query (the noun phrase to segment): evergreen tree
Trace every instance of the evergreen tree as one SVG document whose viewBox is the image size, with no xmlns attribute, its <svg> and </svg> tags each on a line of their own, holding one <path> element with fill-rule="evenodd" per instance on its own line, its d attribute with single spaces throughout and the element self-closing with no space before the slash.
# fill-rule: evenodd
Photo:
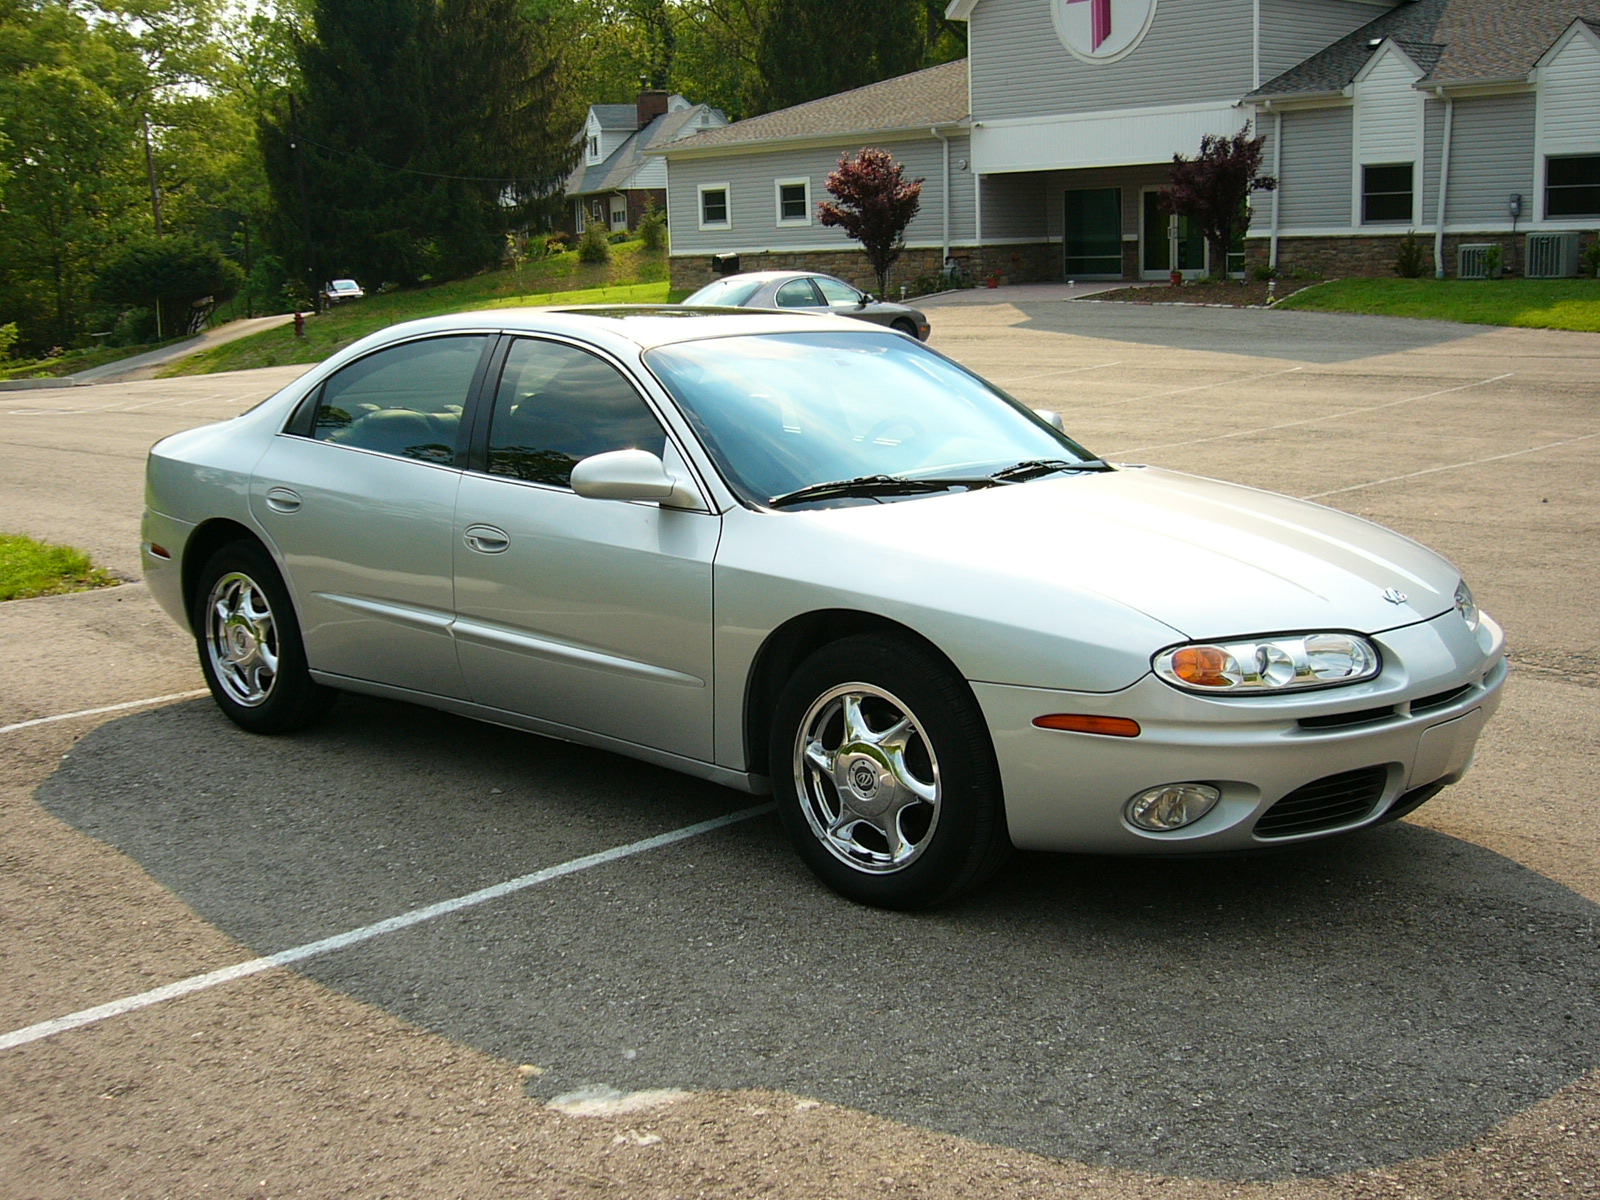
<svg viewBox="0 0 1600 1200">
<path fill-rule="evenodd" d="M 552 0 L 314 0 L 311 33 L 298 50 L 302 85 L 297 101 L 263 124 L 262 143 L 285 244 L 297 248 L 297 275 L 307 292 L 335 275 L 356 277 L 373 285 L 461 275 L 496 262 L 508 231 L 555 192 L 576 151 L 570 136 L 581 116 L 561 71 L 567 6 Z"/>
<path fill-rule="evenodd" d="M 764 22 L 756 61 L 765 86 L 763 105 L 768 112 L 904 74 L 922 67 L 928 47 L 928 15 L 924 0 L 787 0 L 778 18 Z"/>
</svg>

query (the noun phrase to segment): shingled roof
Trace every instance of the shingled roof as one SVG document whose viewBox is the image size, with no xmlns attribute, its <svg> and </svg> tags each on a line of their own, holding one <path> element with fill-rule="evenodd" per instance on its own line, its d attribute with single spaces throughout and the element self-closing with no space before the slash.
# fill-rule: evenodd
<svg viewBox="0 0 1600 1200">
<path fill-rule="evenodd" d="M 698 123 L 704 115 L 718 121 L 726 119 L 721 112 L 704 104 L 675 109 L 656 117 L 644 128 L 628 138 L 602 162 L 594 164 L 579 163 L 568 177 L 563 190 L 569 196 L 625 189 L 653 147 L 659 147 L 686 136 L 685 128 Z M 632 105 L 594 105 L 593 110 L 598 114 L 602 110 L 626 110 L 630 122 L 637 121 L 637 108 Z"/>
<path fill-rule="evenodd" d="M 694 151 L 816 138 L 867 135 L 964 123 L 969 114 L 967 60 L 962 59 L 733 123 L 652 151 L 670 156 Z"/>
<path fill-rule="evenodd" d="M 1576 19 L 1600 26 L 1600 0 L 1412 0 L 1367 24 L 1250 93 L 1246 100 L 1335 93 L 1350 85 L 1384 39 L 1394 40 L 1425 71 L 1422 81 L 1455 84 L 1523 78 Z"/>
</svg>

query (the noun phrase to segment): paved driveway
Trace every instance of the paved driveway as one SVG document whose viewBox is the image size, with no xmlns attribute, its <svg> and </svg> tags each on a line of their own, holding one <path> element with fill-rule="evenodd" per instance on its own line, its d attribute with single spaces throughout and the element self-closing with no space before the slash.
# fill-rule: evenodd
<svg viewBox="0 0 1600 1200">
<path fill-rule="evenodd" d="M 1290 314 L 1160 310 L 1026 297 L 930 307 L 934 344 L 1035 405 L 1054 407 L 1092 450 L 1311 495 L 1414 534 L 1455 557 L 1512 638 L 1515 672 L 1473 774 L 1399 827 L 1257 860 L 1173 864 L 1025 855 L 993 889 L 947 911 L 913 918 L 853 908 L 820 889 L 795 863 L 768 817 L 602 863 L 380 937 L 9 1050 L 1 1075 L 0 1192 L 13 1194 L 506 1194 L 1061 1195 L 1462 1196 L 1585 1195 L 1600 1189 L 1600 955 L 1594 933 L 1600 893 L 1600 652 L 1594 538 L 1600 519 L 1600 338 L 1361 321 L 1302 325 Z M 0 731 L 12 755 L 0 769 L 0 945 L 11 983 L 0 990 L 0 1032 L 374 922 L 743 809 L 750 800 L 629 761 L 391 704 L 346 698 L 325 726 L 289 740 L 248 738 L 196 699 Z M 290 370 L 0 398 L 0 505 L 25 530 L 81 543 L 131 573 L 143 448 L 163 431 L 232 414 L 297 373 Z M 193 689 L 188 646 L 137 588 L 0 607 L 0 727 Z M 633 1097 L 588 1123 L 535 1102 L 576 1095 Z"/>
</svg>

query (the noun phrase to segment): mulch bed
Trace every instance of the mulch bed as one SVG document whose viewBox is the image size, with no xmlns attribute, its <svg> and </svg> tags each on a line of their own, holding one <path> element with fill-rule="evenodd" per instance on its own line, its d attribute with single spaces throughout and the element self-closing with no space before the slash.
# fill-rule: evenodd
<svg viewBox="0 0 1600 1200">
<path fill-rule="evenodd" d="M 1242 281 L 1197 281 L 1174 287 L 1168 285 L 1124 288 L 1095 293 L 1081 299 L 1088 301 L 1115 301 L 1142 304 L 1190 304 L 1235 307 L 1265 307 L 1268 303 L 1268 283 L 1264 281 Z M 1278 300 L 1314 284 L 1316 280 L 1277 280 L 1274 295 Z"/>
</svg>

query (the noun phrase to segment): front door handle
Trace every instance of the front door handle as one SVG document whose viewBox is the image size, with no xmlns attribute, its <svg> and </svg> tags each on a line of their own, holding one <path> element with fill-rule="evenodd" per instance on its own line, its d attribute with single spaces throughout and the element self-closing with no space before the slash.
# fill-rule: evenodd
<svg viewBox="0 0 1600 1200">
<path fill-rule="evenodd" d="M 479 553 L 492 554 L 502 553 L 509 548 L 510 541 L 509 536 L 505 531 L 489 525 L 475 524 L 464 530 L 464 541 L 469 548 Z"/>
</svg>

